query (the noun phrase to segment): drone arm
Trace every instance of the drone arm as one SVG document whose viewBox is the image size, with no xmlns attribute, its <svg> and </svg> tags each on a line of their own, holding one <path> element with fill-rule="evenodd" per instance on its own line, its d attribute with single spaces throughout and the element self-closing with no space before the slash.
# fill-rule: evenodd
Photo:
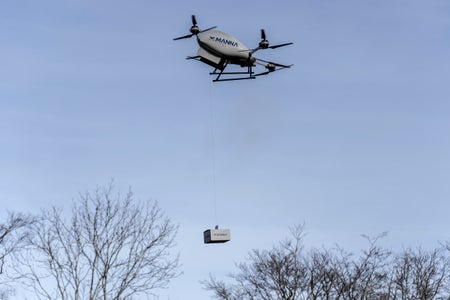
<svg viewBox="0 0 450 300">
<path fill-rule="evenodd" d="M 268 73 L 276 71 L 283 69 L 292 67 L 294 65 L 286 65 L 273 62 L 267 61 L 260 59 L 256 59 L 256 63 L 260 65 L 265 67 L 269 71 L 258 74 L 259 75 L 266 75 L 266 73 Z"/>
</svg>

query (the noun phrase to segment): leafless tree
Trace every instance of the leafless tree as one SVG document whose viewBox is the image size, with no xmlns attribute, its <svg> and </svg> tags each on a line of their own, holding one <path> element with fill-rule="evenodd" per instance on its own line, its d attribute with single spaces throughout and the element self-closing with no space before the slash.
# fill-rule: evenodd
<svg viewBox="0 0 450 300">
<path fill-rule="evenodd" d="M 316 300 L 344 299 L 361 300 L 398 300 L 409 300 L 450 299 L 450 273 L 449 264 L 450 242 L 444 247 L 440 247 L 430 251 L 408 249 L 397 254 L 379 245 L 379 240 L 385 237 L 386 232 L 374 237 L 363 236 L 368 242 L 368 247 L 362 250 L 360 255 L 355 255 L 338 246 L 330 249 L 323 248 L 305 251 L 302 242 L 302 227 L 298 227 L 290 241 L 284 241 L 269 250 L 252 250 L 249 257 L 249 262 L 237 264 L 238 273 L 230 275 L 233 283 L 226 283 L 215 278 L 211 275 L 208 281 L 203 282 L 205 289 L 213 292 L 216 299 L 225 300 L 250 299 L 254 300 L 265 299 L 295 300 L 299 299 Z"/>
<path fill-rule="evenodd" d="M 281 242 L 270 250 L 254 250 L 249 253 L 249 263 L 238 263 L 239 273 L 230 275 L 238 284 L 232 285 L 228 285 L 221 281 L 216 280 L 212 275 L 208 281 L 203 282 L 205 289 L 213 291 L 216 298 L 226 300 L 260 299 L 267 300 L 290 300 L 299 299 L 306 288 L 305 274 L 307 269 L 301 256 L 302 252 L 303 226 L 297 226 L 291 230 L 293 238 Z"/>
<path fill-rule="evenodd" d="M 308 298 L 312 300 L 323 299 L 329 300 L 338 298 L 335 288 L 335 283 L 339 275 L 336 271 L 337 260 L 336 257 L 332 251 L 325 249 L 312 249 L 309 254 L 307 260 L 308 272 L 307 276 L 308 280 L 307 290 Z"/>
<path fill-rule="evenodd" d="M 407 249 L 397 255 L 394 260 L 392 268 L 392 274 L 390 294 L 392 299 L 434 299 L 439 296 L 448 298 L 449 263 L 448 257 L 445 257 L 443 250 L 438 248 L 430 251 L 426 251 L 420 248 L 416 250 Z"/>
<path fill-rule="evenodd" d="M 377 245 L 378 240 L 386 235 L 385 232 L 374 238 L 363 236 L 369 243 L 369 248 L 363 250 L 359 258 L 354 259 L 353 255 L 338 247 L 337 250 L 338 256 L 333 260 L 334 278 L 333 282 L 337 298 L 352 299 L 384 299 L 386 296 L 385 287 L 388 280 L 388 267 L 390 252 Z"/>
<path fill-rule="evenodd" d="M 0 299 L 4 300 L 8 299 L 9 295 L 13 294 L 14 290 L 9 284 L 10 283 L 9 274 L 5 274 L 8 261 L 7 259 L 11 257 L 13 253 L 23 246 L 23 243 L 28 233 L 27 229 L 33 222 L 33 217 L 18 213 L 9 213 L 6 221 L 0 224 Z"/>
<path fill-rule="evenodd" d="M 70 220 L 66 221 L 61 210 L 54 208 L 42 212 L 42 217 L 33 228 L 33 234 L 28 240 L 28 247 L 17 256 L 18 263 L 16 269 L 22 274 L 22 282 L 33 291 L 39 299 L 130 299 L 138 294 L 154 295 L 156 289 L 166 287 L 171 279 L 178 275 L 178 256 L 171 253 L 177 229 L 161 211 L 155 202 L 150 201 L 144 204 L 135 203 L 131 190 L 123 197 L 118 193 L 113 195 L 113 188 L 111 184 L 108 188 L 98 189 L 93 193 L 86 193 L 80 196 L 78 201 L 74 203 Z"/>
</svg>

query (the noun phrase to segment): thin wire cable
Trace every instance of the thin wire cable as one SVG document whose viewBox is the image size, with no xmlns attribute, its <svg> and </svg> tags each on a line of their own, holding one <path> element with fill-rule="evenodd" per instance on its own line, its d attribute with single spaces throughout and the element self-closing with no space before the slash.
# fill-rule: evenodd
<svg viewBox="0 0 450 300">
<path fill-rule="evenodd" d="M 213 199 L 214 213 L 216 227 L 218 225 L 217 202 L 217 197 L 216 178 L 215 145 L 215 141 L 214 118 L 214 106 L 212 94 L 212 82 L 209 87 L 209 97 L 210 119 L 210 123 L 211 145 L 211 153 L 212 175 L 213 195 Z"/>
</svg>

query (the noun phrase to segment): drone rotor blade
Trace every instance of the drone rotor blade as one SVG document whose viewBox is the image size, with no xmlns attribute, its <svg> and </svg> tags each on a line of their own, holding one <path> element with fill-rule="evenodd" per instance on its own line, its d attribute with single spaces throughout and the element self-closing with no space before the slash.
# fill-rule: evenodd
<svg viewBox="0 0 450 300">
<path fill-rule="evenodd" d="M 193 35 L 194 34 L 189 34 L 187 35 L 175 38 L 172 40 L 178 40 L 192 37 Z"/>
<path fill-rule="evenodd" d="M 274 49 L 281 47 L 287 46 L 293 44 L 292 42 L 288 43 L 281 44 L 270 46 L 267 48 Z"/>
<path fill-rule="evenodd" d="M 200 31 L 199 33 L 214 29 L 215 28 L 218 26 L 214 26 L 209 28 L 208 28 Z"/>
<path fill-rule="evenodd" d="M 266 36 L 265 31 L 264 29 L 261 29 L 261 38 L 262 40 L 266 40 Z"/>
<path fill-rule="evenodd" d="M 192 26 L 191 27 L 189 31 L 192 33 L 186 35 L 175 38 L 172 40 L 177 40 L 189 38 L 202 32 L 203 32 L 216 28 L 216 26 L 212 27 L 202 30 L 201 31 L 197 25 L 197 21 L 195 15 L 191 15 Z"/>
</svg>

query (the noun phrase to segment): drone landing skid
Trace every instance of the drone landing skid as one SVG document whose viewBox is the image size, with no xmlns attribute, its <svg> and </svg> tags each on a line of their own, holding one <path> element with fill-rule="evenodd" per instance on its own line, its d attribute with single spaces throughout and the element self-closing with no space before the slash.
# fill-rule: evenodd
<svg viewBox="0 0 450 300">
<path fill-rule="evenodd" d="M 217 77 L 212 82 L 228 81 L 245 80 L 250 79 L 254 79 L 256 78 L 252 69 L 252 66 L 248 66 L 248 70 L 246 71 L 224 72 L 225 69 L 227 65 L 227 63 L 225 63 L 222 68 L 215 68 L 213 72 L 210 73 L 210 75 L 217 75 Z M 244 75 L 246 74 L 250 76 L 246 77 L 237 77 L 225 78 L 221 78 L 222 75 Z M 220 72 L 217 71 L 221 70 L 220 71 Z"/>
<path fill-rule="evenodd" d="M 217 77 L 212 82 L 230 81 L 253 79 L 254 79 L 258 76 L 268 75 L 268 74 L 272 72 L 268 71 L 263 72 L 255 74 L 254 74 L 250 67 L 248 72 L 226 72 L 220 71 L 222 72 L 217 72 L 218 69 L 215 69 L 212 73 L 211 71 L 210 75 L 217 75 Z M 247 74 L 250 76 L 246 77 L 239 77 L 225 78 L 221 78 L 222 75 L 244 75 L 242 74 Z"/>
<path fill-rule="evenodd" d="M 214 71 L 209 74 L 212 75 L 217 75 L 217 76 L 213 81 L 213 82 L 228 81 L 242 80 L 251 79 L 255 79 L 255 77 L 253 74 L 253 72 L 222 72 L 224 71 L 219 72 L 218 73 L 216 68 Z M 247 74 L 250 76 L 246 77 L 237 77 L 225 78 L 221 78 L 222 75 L 244 75 Z"/>
<path fill-rule="evenodd" d="M 213 62 L 204 58 L 203 56 L 198 55 L 196 56 L 189 56 L 185 59 L 191 60 L 195 60 L 203 62 L 215 68 L 214 71 L 209 73 L 211 75 L 218 75 L 212 82 L 232 81 L 252 79 L 256 79 L 256 77 L 270 74 L 271 73 L 285 68 L 289 68 L 291 66 L 276 65 L 280 67 L 276 69 L 255 74 L 253 71 L 253 66 L 249 64 L 247 71 L 237 71 L 225 72 L 226 67 L 228 66 L 228 62 L 222 58 L 218 64 L 211 63 Z M 227 76 L 234 75 L 247 75 L 249 76 L 234 77 L 222 78 L 223 75 Z"/>
</svg>

